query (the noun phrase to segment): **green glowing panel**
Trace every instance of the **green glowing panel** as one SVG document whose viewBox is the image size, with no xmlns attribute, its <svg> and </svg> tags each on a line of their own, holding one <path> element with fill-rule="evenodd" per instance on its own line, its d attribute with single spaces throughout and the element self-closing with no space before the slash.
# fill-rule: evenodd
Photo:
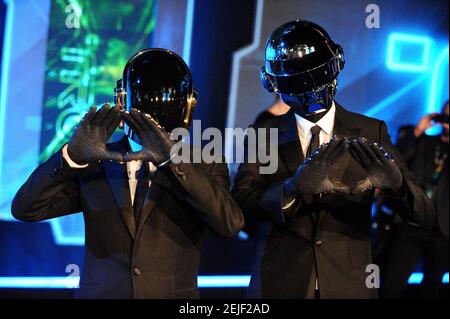
<svg viewBox="0 0 450 319">
<path fill-rule="evenodd" d="M 40 154 L 40 160 L 44 161 L 60 148 L 68 139 L 84 113 L 92 105 L 100 105 L 113 100 L 113 90 L 127 60 L 136 52 L 151 45 L 151 36 L 156 23 L 156 5 L 154 0 L 113 1 L 103 0 L 90 1 L 86 0 L 75 1 L 59 0 L 53 0 L 51 5 L 50 24 L 48 40 L 46 71 Z"/>
</svg>

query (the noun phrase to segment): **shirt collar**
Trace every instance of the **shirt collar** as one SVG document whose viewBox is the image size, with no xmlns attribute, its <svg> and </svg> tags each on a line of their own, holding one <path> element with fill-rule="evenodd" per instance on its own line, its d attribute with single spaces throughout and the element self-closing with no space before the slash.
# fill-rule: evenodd
<svg viewBox="0 0 450 319">
<path fill-rule="evenodd" d="M 299 133 L 302 137 L 308 134 L 313 126 L 318 125 L 326 134 L 331 135 L 333 130 L 336 109 L 334 100 L 330 109 L 320 120 L 315 123 L 308 120 L 302 117 L 295 113 L 298 129 L 299 127 Z"/>
</svg>

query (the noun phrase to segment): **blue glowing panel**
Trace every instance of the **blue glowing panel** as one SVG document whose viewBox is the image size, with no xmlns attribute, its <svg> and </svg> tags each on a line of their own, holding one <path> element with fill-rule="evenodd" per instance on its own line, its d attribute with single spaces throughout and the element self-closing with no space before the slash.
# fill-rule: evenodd
<svg viewBox="0 0 450 319">
<path fill-rule="evenodd" d="M 53 289 L 57 288 L 62 289 L 74 288 L 78 287 L 79 281 L 79 276 L 55 276 L 53 277 L 0 277 L 0 288 L 34 288 Z M 209 276 L 197 276 L 198 288 L 234 288 L 238 287 L 245 288 L 249 286 L 250 280 L 250 275 L 223 275 L 225 276 L 217 275 L 213 275 Z"/>
<path fill-rule="evenodd" d="M 74 288 L 78 287 L 79 280 L 78 276 L 56 276 L 52 277 L 0 277 L 0 288 L 58 288 L 62 289 L 69 288 Z M 197 277 L 198 288 L 246 288 L 249 286 L 251 277 L 250 275 L 201 275 Z M 424 277 L 424 273 L 412 273 L 408 280 L 408 284 L 421 284 Z M 442 279 L 442 284 L 448 284 L 449 273 L 445 273 Z"/>
<path fill-rule="evenodd" d="M 222 288 L 241 287 L 245 288 L 249 286 L 251 276 L 249 275 L 234 276 L 228 275 L 223 276 L 198 276 L 198 287 L 203 288 Z"/>
<path fill-rule="evenodd" d="M 4 2 L 7 6 L 2 55 L 1 81 L 0 94 L 0 220 L 11 220 L 10 208 L 12 199 L 18 189 L 38 164 L 40 132 L 40 120 L 42 116 L 42 105 L 44 84 L 45 58 L 47 48 L 48 22 L 47 16 L 50 9 L 50 0 L 43 0 L 39 2 L 39 14 L 30 15 L 30 8 L 36 5 L 36 1 L 28 0 L 11 0 Z"/>
<path fill-rule="evenodd" d="M 248 240 L 249 236 L 246 232 L 242 231 L 241 230 L 238 234 L 238 239 L 243 240 Z"/>
<path fill-rule="evenodd" d="M 417 272 L 411 274 L 408 280 L 408 284 L 415 284 L 415 285 L 423 283 L 424 275 L 425 274 Z M 441 283 L 444 284 L 448 284 L 449 282 L 449 274 L 447 271 L 442 277 Z"/>
<path fill-rule="evenodd" d="M 186 14 L 185 33 L 183 45 L 183 60 L 187 63 L 185 64 L 190 65 L 191 42 L 192 38 L 192 34 L 193 24 L 194 14 L 195 0 L 188 0 L 187 5 Z"/>
<path fill-rule="evenodd" d="M 425 104 L 426 108 L 420 115 L 435 112 L 440 112 L 442 105 L 448 98 L 448 60 L 449 52 L 448 43 L 442 48 L 434 44 L 435 41 L 429 37 L 415 34 L 399 33 L 391 33 L 387 38 L 386 67 L 391 71 L 403 73 L 420 72 L 420 76 L 413 77 L 409 82 L 367 109 L 363 114 L 373 117 L 381 117 L 387 120 L 388 114 L 384 111 L 392 107 L 407 95 L 414 94 L 425 87 L 427 92 Z M 435 126 L 426 131 L 426 135 L 436 135 L 441 133 L 441 127 Z"/>
<path fill-rule="evenodd" d="M 444 49 L 440 51 L 434 64 L 432 71 L 432 77 L 430 83 L 429 94 L 427 106 L 427 113 L 440 112 L 443 102 L 448 99 L 449 71 L 449 48 L 448 44 Z"/>
<path fill-rule="evenodd" d="M 74 288 L 78 287 L 79 281 L 79 277 L 74 276 L 74 277 L 55 276 L 53 277 L 0 277 L 0 288 L 23 288 L 46 289 L 61 289 Z"/>
<path fill-rule="evenodd" d="M 444 274 L 442 279 L 442 283 L 444 284 L 448 284 L 449 282 L 449 274 L 448 272 Z"/>
<path fill-rule="evenodd" d="M 69 215 L 57 218 L 58 219 L 52 219 L 48 221 L 50 223 L 53 237 L 56 244 L 59 245 L 67 245 L 80 246 L 84 245 L 85 241 L 84 232 L 84 220 L 82 214 L 75 214 L 73 215 Z"/>
<path fill-rule="evenodd" d="M 427 71 L 429 67 L 431 47 L 433 42 L 431 38 L 426 36 L 415 35 L 400 33 L 391 33 L 388 38 L 388 45 L 386 63 L 387 68 L 394 71 L 422 72 Z"/>
<path fill-rule="evenodd" d="M 412 273 L 409 278 L 408 280 L 408 284 L 421 284 L 423 280 L 424 276 L 424 274 L 422 273 Z"/>
</svg>

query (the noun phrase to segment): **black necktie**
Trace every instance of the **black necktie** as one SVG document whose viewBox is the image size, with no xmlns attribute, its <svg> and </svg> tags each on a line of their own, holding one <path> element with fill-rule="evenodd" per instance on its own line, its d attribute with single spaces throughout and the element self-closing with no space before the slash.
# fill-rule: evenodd
<svg viewBox="0 0 450 319">
<path fill-rule="evenodd" d="M 310 143 L 308 148 L 307 151 L 306 157 L 309 157 L 315 149 L 319 147 L 320 143 L 320 138 L 319 140 L 321 129 L 317 124 L 310 129 L 312 135 Z"/>
<path fill-rule="evenodd" d="M 320 138 L 319 140 L 321 129 L 317 124 L 310 129 L 312 135 L 311 140 L 309 146 L 307 150 L 307 157 L 309 157 L 315 149 L 319 147 L 320 143 Z M 315 213 L 314 212 L 311 216 L 315 224 L 317 225 L 319 217 L 319 212 Z M 313 195 L 314 201 L 318 201 L 319 197 L 319 195 Z"/>
</svg>

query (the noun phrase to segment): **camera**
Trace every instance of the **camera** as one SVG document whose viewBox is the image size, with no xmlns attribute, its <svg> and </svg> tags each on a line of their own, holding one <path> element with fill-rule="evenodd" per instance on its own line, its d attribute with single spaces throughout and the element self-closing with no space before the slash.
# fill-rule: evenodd
<svg viewBox="0 0 450 319">
<path fill-rule="evenodd" d="M 439 114 L 435 115 L 432 119 L 434 122 L 439 123 L 449 123 L 449 116 L 444 114 Z"/>
</svg>

